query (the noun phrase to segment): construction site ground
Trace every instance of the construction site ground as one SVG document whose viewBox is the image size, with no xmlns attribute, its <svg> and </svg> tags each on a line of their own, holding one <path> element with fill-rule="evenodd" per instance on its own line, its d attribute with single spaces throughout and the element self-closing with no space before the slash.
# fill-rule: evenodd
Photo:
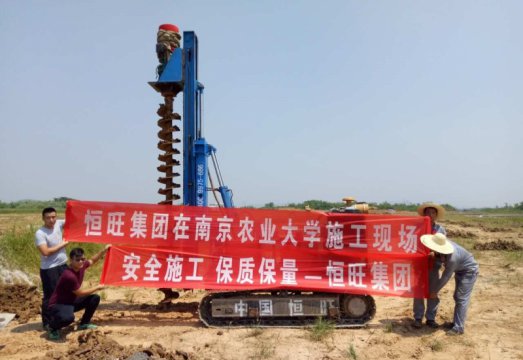
<svg viewBox="0 0 523 360">
<path fill-rule="evenodd" d="M 0 278 L 0 313 L 16 313 L 17 317 L 0 330 L 0 359 L 265 359 L 523 359 L 523 250 L 523 229 L 520 221 L 508 222 L 499 227 L 489 225 L 487 220 L 476 226 L 451 218 L 444 223 L 450 238 L 456 238 L 473 252 L 480 265 L 480 274 L 474 289 L 464 336 L 447 336 L 444 329 L 412 328 L 412 298 L 376 297 L 377 314 L 366 327 L 357 329 L 333 329 L 319 327 L 294 329 L 270 328 L 205 328 L 199 320 L 197 313 L 198 304 L 204 293 L 200 291 L 187 291 L 170 305 L 159 305 L 162 294 L 152 289 L 120 288 L 106 288 L 102 293 L 102 302 L 92 321 L 100 326 L 97 330 L 77 331 L 72 326 L 64 330 L 61 341 L 49 341 L 41 327 L 39 312 L 41 296 L 38 284 L 7 284 Z M 441 302 L 437 320 L 441 323 L 452 320 L 454 283 L 453 279 L 440 293 Z M 0 215 L 0 235 L 14 223 L 38 222 L 38 217 L 28 217 L 24 215 Z M 14 271 L 3 268 L 3 274 Z"/>
</svg>

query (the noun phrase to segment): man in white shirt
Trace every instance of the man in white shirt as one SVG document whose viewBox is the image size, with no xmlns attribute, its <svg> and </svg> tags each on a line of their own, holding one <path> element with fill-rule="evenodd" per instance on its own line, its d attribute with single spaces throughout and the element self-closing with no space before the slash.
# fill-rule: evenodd
<svg viewBox="0 0 523 360">
<path fill-rule="evenodd" d="M 56 209 L 49 207 L 42 210 L 42 218 L 44 225 L 35 232 L 35 244 L 40 253 L 40 276 L 43 289 L 42 310 L 42 322 L 45 330 L 49 324 L 48 303 L 50 298 L 55 288 L 62 273 L 67 267 L 67 255 L 65 249 L 67 242 L 62 240 L 62 232 L 65 220 L 57 220 Z"/>
</svg>

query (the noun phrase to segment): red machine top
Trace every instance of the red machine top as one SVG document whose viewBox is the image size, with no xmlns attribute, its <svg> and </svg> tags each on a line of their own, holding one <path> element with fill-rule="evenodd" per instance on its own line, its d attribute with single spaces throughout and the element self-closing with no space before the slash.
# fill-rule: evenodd
<svg viewBox="0 0 523 360">
<path fill-rule="evenodd" d="M 159 30 L 173 31 L 174 32 L 179 33 L 179 29 L 176 25 L 170 24 L 163 24 L 159 26 Z"/>
</svg>

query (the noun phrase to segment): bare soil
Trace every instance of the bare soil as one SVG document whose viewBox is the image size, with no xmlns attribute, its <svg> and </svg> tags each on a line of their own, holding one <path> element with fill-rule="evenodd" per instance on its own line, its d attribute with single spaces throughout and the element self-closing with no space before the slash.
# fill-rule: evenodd
<svg viewBox="0 0 523 360">
<path fill-rule="evenodd" d="M 365 328 L 332 330 L 322 338 L 310 328 L 287 329 L 277 328 L 205 328 L 199 320 L 197 313 L 198 303 L 205 293 L 200 291 L 184 291 L 181 297 L 170 305 L 158 305 L 163 295 L 155 290 L 139 288 L 108 288 L 102 291 L 102 303 L 92 320 L 100 326 L 96 330 L 76 331 L 74 325 L 64 330 L 60 342 L 49 341 L 41 327 L 39 313 L 41 295 L 35 287 L 21 285 L 0 287 L 0 312 L 13 312 L 18 315 L 8 326 L 0 330 L 0 359 L 127 359 L 134 360 L 157 359 L 523 359 L 523 345 L 521 341 L 523 332 L 523 268 L 520 250 L 513 250 L 513 245 L 522 246 L 521 228 L 504 228 L 495 231 L 454 223 L 444 224 L 450 234 L 467 235 L 476 258 L 480 264 L 480 274 L 473 293 L 465 334 L 461 336 L 447 336 L 444 329 L 432 329 L 425 327 L 419 330 L 412 327 L 412 298 L 376 297 L 377 314 Z M 453 319 L 453 283 L 449 283 L 440 294 L 441 302 L 437 320 L 440 324 Z"/>
<path fill-rule="evenodd" d="M 35 314 L 40 314 L 41 310 L 41 302 L 42 296 L 35 285 L 32 286 L 19 284 L 15 284 L 13 285 L 0 285 L 0 312 L 14 313 L 16 315 L 15 319 L 21 324 L 25 324 L 33 318 Z"/>
</svg>

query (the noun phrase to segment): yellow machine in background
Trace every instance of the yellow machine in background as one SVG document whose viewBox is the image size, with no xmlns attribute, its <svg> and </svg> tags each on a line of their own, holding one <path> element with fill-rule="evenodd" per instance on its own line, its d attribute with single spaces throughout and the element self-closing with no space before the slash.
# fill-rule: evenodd
<svg viewBox="0 0 523 360">
<path fill-rule="evenodd" d="M 356 201 L 356 199 L 352 197 L 346 197 L 341 200 L 345 203 L 345 207 L 331 209 L 330 211 L 336 213 L 365 213 L 363 214 L 369 213 L 369 211 L 370 207 L 368 203 L 364 202 L 360 202 Z"/>
</svg>

